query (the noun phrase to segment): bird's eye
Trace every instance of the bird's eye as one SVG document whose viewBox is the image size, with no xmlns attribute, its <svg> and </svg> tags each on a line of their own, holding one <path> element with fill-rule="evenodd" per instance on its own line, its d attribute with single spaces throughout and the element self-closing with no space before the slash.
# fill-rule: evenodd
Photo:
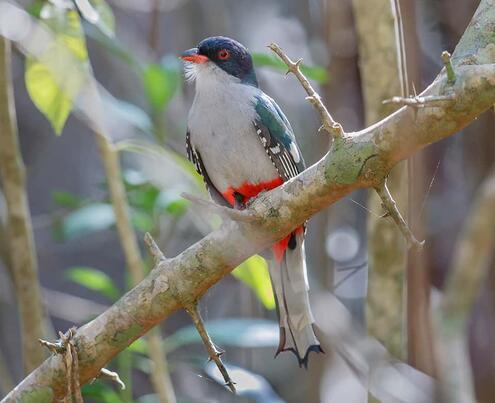
<svg viewBox="0 0 495 403">
<path fill-rule="evenodd" d="M 218 58 L 221 60 L 226 60 L 230 57 L 230 53 L 227 49 L 223 49 L 218 52 Z"/>
</svg>

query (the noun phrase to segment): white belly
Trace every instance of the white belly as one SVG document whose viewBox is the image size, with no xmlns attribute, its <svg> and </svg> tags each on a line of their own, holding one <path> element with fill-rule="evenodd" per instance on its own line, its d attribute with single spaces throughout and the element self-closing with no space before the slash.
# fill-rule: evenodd
<svg viewBox="0 0 495 403">
<path fill-rule="evenodd" d="M 201 156 L 205 168 L 216 189 L 222 193 L 230 187 L 237 188 L 246 182 L 256 184 L 273 180 L 279 176 L 260 141 L 253 124 L 255 117 L 253 102 L 258 89 L 239 84 L 229 84 L 220 88 L 198 91 L 189 116 L 188 127 L 190 133 L 192 145 Z"/>
</svg>

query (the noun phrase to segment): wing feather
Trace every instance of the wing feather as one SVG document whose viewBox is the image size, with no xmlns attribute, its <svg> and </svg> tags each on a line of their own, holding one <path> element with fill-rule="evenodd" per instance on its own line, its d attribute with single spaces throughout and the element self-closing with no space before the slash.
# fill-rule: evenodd
<svg viewBox="0 0 495 403">
<path fill-rule="evenodd" d="M 190 162 L 194 164 L 196 170 L 202 177 L 204 181 L 206 187 L 212 199 L 217 203 L 226 206 L 231 207 L 222 195 L 216 188 L 210 178 L 204 165 L 199 152 L 194 147 L 191 142 L 191 138 L 189 130 L 187 131 L 186 136 L 186 147 L 187 157 Z"/>
</svg>

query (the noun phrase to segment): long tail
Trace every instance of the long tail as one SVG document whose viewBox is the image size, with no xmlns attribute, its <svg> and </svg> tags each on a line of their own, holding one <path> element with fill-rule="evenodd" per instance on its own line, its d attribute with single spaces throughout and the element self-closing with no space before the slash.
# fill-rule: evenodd
<svg viewBox="0 0 495 403">
<path fill-rule="evenodd" d="M 280 326 L 280 343 L 276 355 L 283 351 L 292 351 L 296 356 L 300 365 L 307 367 L 309 351 L 323 352 L 313 330 L 314 319 L 310 308 L 304 246 L 304 231 L 295 231 L 284 243 L 285 248 L 277 251 L 277 247 L 280 243 L 274 247 L 274 258 L 269 261 L 269 269 L 276 302 Z"/>
</svg>

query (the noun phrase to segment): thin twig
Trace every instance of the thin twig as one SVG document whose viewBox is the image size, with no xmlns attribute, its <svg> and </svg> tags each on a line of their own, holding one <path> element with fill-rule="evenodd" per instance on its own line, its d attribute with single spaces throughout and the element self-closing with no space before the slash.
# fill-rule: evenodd
<svg viewBox="0 0 495 403">
<path fill-rule="evenodd" d="M 160 0 L 153 0 L 152 6 L 150 12 L 151 13 L 149 25 L 148 40 L 148 44 L 152 52 L 156 55 L 158 54 L 160 34 L 160 18 L 161 14 L 160 5 Z"/>
<path fill-rule="evenodd" d="M 452 93 L 452 95 L 425 96 L 419 96 L 403 97 L 395 96 L 389 99 L 382 101 L 383 104 L 390 104 L 390 103 L 409 106 L 417 108 L 432 107 L 445 107 L 451 104 L 455 101 L 455 97 Z"/>
<path fill-rule="evenodd" d="M 144 240 L 148 247 L 149 251 L 152 256 L 154 260 L 155 265 L 157 265 L 162 261 L 166 259 L 163 253 L 158 246 L 153 238 L 149 232 L 145 233 Z"/>
<path fill-rule="evenodd" d="M 190 315 L 193 322 L 198 332 L 201 337 L 206 348 L 208 352 L 210 359 L 214 361 L 223 377 L 225 381 L 225 383 L 234 394 L 236 393 L 235 384 L 230 377 L 227 370 L 221 360 L 222 351 L 217 350 L 212 340 L 207 331 L 203 321 L 198 308 L 197 301 L 185 307 L 186 312 Z"/>
<path fill-rule="evenodd" d="M 385 181 L 383 181 L 381 185 L 375 188 L 382 201 L 383 206 L 386 211 L 386 215 L 390 215 L 397 225 L 405 238 L 407 242 L 409 248 L 413 247 L 419 249 L 423 248 L 424 241 L 420 242 L 415 238 L 401 214 L 397 207 L 396 203 L 392 197 L 389 191 Z"/>
<path fill-rule="evenodd" d="M 451 84 L 455 83 L 456 79 L 456 77 L 451 60 L 451 54 L 447 51 L 443 51 L 441 55 L 442 60 L 445 66 L 447 74 L 447 79 L 449 84 Z"/>
<path fill-rule="evenodd" d="M 105 368 L 101 368 L 99 375 L 95 379 L 109 380 L 113 382 L 118 383 L 117 384 L 121 390 L 125 390 L 126 387 L 123 381 L 121 380 L 119 375 L 115 372 L 109 370 Z"/>
<path fill-rule="evenodd" d="M 184 192 L 180 194 L 184 199 L 188 200 L 197 205 L 205 208 L 210 211 L 218 214 L 222 216 L 226 216 L 235 221 L 244 222 L 254 222 L 258 220 L 258 218 L 255 214 L 251 213 L 246 210 L 240 210 L 227 207 L 219 205 L 189 193 Z"/>
<path fill-rule="evenodd" d="M 342 126 L 333 119 L 326 107 L 323 103 L 319 94 L 313 88 L 309 81 L 301 71 L 300 66 L 302 59 L 299 59 L 294 63 L 276 43 L 271 43 L 268 47 L 281 58 L 281 59 L 288 67 L 288 73 L 290 72 L 294 74 L 300 82 L 308 95 L 307 99 L 318 111 L 321 117 L 323 123 L 322 127 L 326 131 L 333 137 L 335 138 L 344 137 L 344 132 Z"/>
</svg>

